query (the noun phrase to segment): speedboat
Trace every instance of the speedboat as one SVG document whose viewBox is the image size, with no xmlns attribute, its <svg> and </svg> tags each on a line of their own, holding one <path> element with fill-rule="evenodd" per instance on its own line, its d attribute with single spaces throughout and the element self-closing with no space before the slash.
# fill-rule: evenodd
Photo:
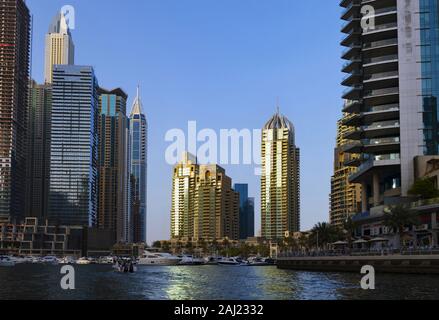
<svg viewBox="0 0 439 320">
<path fill-rule="evenodd" d="M 14 260 L 7 256 L 0 256 L 0 267 L 14 267 L 15 265 L 16 264 Z"/>
<path fill-rule="evenodd" d="M 110 256 L 105 256 L 107 257 L 101 257 L 98 259 L 98 263 L 102 265 L 105 265 L 114 264 L 114 260 L 115 260 L 114 258 Z"/>
<path fill-rule="evenodd" d="M 268 262 L 266 261 L 268 260 L 260 257 L 250 257 L 245 265 L 248 266 L 267 266 L 272 265 Z"/>
<path fill-rule="evenodd" d="M 113 265 L 115 272 L 124 273 L 134 273 L 137 271 L 137 267 L 135 263 L 133 261 L 129 260 L 118 260 L 115 265 Z"/>
<path fill-rule="evenodd" d="M 204 259 L 200 258 L 196 258 L 191 255 L 184 255 L 182 256 L 177 256 L 182 259 L 181 260 L 179 263 L 181 265 L 204 265 L 205 263 Z"/>
<path fill-rule="evenodd" d="M 218 265 L 227 266 L 237 266 L 241 265 L 241 262 L 236 258 L 223 258 L 222 260 L 218 261 Z"/>
<path fill-rule="evenodd" d="M 91 262 L 88 258 L 84 257 L 83 257 L 79 259 L 76 262 L 77 265 L 87 265 L 91 264 Z"/>
<path fill-rule="evenodd" d="M 208 265 L 218 265 L 218 262 L 222 260 L 224 258 L 215 256 L 211 256 L 206 258 L 205 259 L 205 264 Z"/>
<path fill-rule="evenodd" d="M 138 259 L 137 265 L 140 266 L 174 266 L 179 264 L 182 259 L 178 257 L 172 255 L 168 253 L 153 253 L 146 251 L 145 251 L 142 256 L 142 257 Z"/>
<path fill-rule="evenodd" d="M 58 257 L 52 256 L 46 256 L 41 259 L 41 263 L 51 265 L 58 265 L 59 261 L 57 258 Z"/>
</svg>

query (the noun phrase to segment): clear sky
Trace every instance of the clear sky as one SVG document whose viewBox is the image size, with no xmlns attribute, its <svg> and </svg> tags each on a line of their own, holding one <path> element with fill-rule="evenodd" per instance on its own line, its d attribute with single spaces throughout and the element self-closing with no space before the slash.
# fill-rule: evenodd
<svg viewBox="0 0 439 320">
<path fill-rule="evenodd" d="M 199 128 L 226 129 L 260 129 L 276 110 L 276 98 L 279 97 L 281 110 L 296 126 L 296 144 L 301 148 L 302 230 L 310 229 L 316 222 L 328 220 L 330 184 L 337 120 L 341 114 L 341 85 L 340 8 L 337 0 L 129 0 L 28 0 L 27 3 L 34 17 L 32 76 L 39 82 L 43 81 L 44 55 L 44 36 L 53 17 L 64 4 L 74 5 L 76 13 L 76 29 L 72 32 L 76 48 L 76 64 L 94 66 L 100 85 L 106 88 L 122 87 L 129 95 L 129 110 L 139 83 L 145 111 L 149 124 L 148 241 L 169 238 L 172 168 L 165 161 L 165 150 L 169 145 L 164 138 L 168 129 L 179 128 L 185 130 L 188 121 L 196 120 Z M 224 166 L 235 183 L 249 183 L 249 194 L 256 198 L 256 230 L 260 230 L 260 184 L 252 166 Z"/>
</svg>

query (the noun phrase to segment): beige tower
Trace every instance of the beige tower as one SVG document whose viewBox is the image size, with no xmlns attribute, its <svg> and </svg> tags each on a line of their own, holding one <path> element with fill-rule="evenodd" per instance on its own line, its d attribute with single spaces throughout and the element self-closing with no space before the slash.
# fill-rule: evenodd
<svg viewBox="0 0 439 320">
<path fill-rule="evenodd" d="M 54 65 L 74 65 L 74 46 L 71 34 L 65 18 L 63 14 L 59 13 L 54 18 L 49 28 L 48 34 L 46 34 L 45 47 L 45 83 L 52 83 L 52 73 Z"/>
<path fill-rule="evenodd" d="M 262 166 L 261 189 L 261 207 L 262 237 L 271 240 L 281 239 L 288 233 L 300 231 L 300 151 L 295 144 L 295 133 L 293 124 L 284 116 L 277 112 L 267 123 L 264 128 L 262 134 Z"/>
<path fill-rule="evenodd" d="M 352 142 L 344 138 L 356 129 L 343 124 L 350 118 L 345 115 L 343 119 L 338 122 L 337 139 L 334 155 L 334 174 L 331 179 L 330 212 L 330 223 L 338 227 L 342 227 L 345 220 L 350 216 L 360 211 L 361 209 L 361 185 L 355 184 L 349 182 L 349 177 L 357 171 L 357 167 L 353 166 L 360 162 L 359 155 L 346 153 L 343 151 L 345 146 Z"/>
<path fill-rule="evenodd" d="M 171 236 L 175 239 L 211 240 L 227 238 L 234 240 L 238 240 L 239 236 L 239 194 L 232 189 L 232 182 L 231 178 L 227 176 L 224 169 L 216 165 L 199 165 L 194 156 L 186 153 L 181 162 L 174 167 L 172 200 L 171 217 Z"/>
</svg>

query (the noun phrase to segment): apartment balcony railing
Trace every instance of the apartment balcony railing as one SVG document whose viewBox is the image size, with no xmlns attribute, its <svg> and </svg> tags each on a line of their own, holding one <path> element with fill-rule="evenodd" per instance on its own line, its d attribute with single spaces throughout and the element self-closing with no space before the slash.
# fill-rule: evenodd
<svg viewBox="0 0 439 320">
<path fill-rule="evenodd" d="M 363 86 L 361 85 L 357 85 L 350 87 L 343 91 L 343 99 L 359 98 L 360 97 L 360 93 L 363 89 Z"/>
<path fill-rule="evenodd" d="M 390 29 L 398 28 L 396 27 L 398 26 L 396 22 L 392 22 L 392 23 L 377 25 L 372 29 L 370 29 L 362 34 L 366 35 L 382 31 Z"/>
<path fill-rule="evenodd" d="M 390 61 L 398 60 L 398 55 L 396 54 L 392 54 L 394 55 L 388 55 L 377 57 L 369 58 L 365 58 L 363 61 L 363 62 L 365 66 L 371 64 Z"/>
<path fill-rule="evenodd" d="M 364 96 L 365 98 L 369 98 L 378 96 L 385 95 L 399 94 L 399 88 L 397 87 L 391 87 L 393 88 L 388 88 L 372 90 L 368 90 L 364 91 Z"/>
<path fill-rule="evenodd" d="M 363 145 L 366 146 L 374 146 L 390 144 L 399 144 L 400 142 L 400 138 L 398 137 L 388 137 L 390 138 L 385 138 L 367 139 L 363 140 Z"/>
<path fill-rule="evenodd" d="M 371 124 L 372 125 L 362 127 L 363 130 L 370 130 L 386 128 L 391 127 L 399 127 L 400 125 L 399 121 L 395 120 L 391 121 L 386 121 L 378 122 Z"/>
<path fill-rule="evenodd" d="M 399 109 L 399 104 L 388 104 L 386 105 L 374 106 L 369 108 L 366 113 L 384 112 L 387 111 L 398 111 Z"/>
<path fill-rule="evenodd" d="M 369 49 L 387 46 L 396 45 L 398 44 L 398 42 L 397 38 L 392 38 L 394 39 L 379 40 L 381 41 L 365 42 L 363 45 L 363 49 Z"/>
</svg>

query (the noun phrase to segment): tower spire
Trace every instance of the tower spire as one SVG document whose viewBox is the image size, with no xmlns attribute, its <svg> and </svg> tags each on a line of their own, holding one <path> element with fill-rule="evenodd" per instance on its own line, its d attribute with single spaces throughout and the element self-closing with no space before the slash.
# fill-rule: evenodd
<svg viewBox="0 0 439 320">
<path fill-rule="evenodd" d="M 279 97 L 277 97 L 276 100 L 276 105 L 277 115 L 280 115 L 280 110 Z"/>
</svg>

